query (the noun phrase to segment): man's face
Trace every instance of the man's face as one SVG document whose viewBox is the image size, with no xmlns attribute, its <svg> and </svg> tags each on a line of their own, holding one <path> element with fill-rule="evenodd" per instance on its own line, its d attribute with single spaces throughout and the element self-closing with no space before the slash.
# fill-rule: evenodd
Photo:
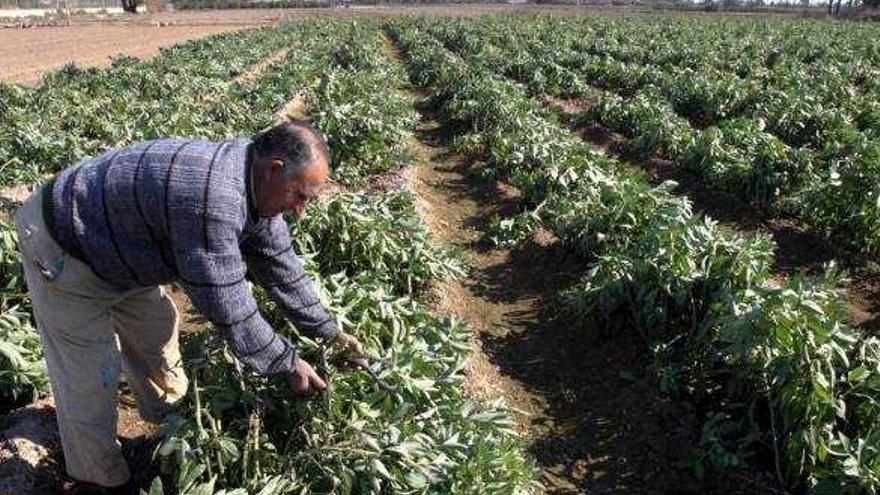
<svg viewBox="0 0 880 495">
<path fill-rule="evenodd" d="M 280 160 L 271 162 L 268 169 L 267 185 L 260 210 L 262 216 L 273 216 L 290 210 L 298 219 L 302 217 L 309 202 L 318 196 L 329 174 L 329 166 L 324 158 L 316 158 L 304 169 L 288 178 L 284 178 L 283 164 Z"/>
</svg>

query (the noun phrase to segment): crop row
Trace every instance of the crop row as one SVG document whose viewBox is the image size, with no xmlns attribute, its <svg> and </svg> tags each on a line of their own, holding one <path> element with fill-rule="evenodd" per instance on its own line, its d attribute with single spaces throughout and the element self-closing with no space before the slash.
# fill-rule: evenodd
<svg viewBox="0 0 880 495">
<path fill-rule="evenodd" d="M 637 151 L 661 154 L 701 177 L 716 188 L 729 191 L 761 207 L 795 215 L 835 244 L 851 252 L 875 255 L 880 249 L 880 220 L 878 174 L 880 145 L 873 127 L 877 121 L 872 72 L 856 75 L 835 62 L 803 64 L 796 51 L 775 55 L 784 61 L 751 75 L 754 79 L 740 79 L 735 75 L 719 75 L 710 67 L 689 68 L 636 65 L 607 57 L 585 56 L 577 50 L 591 25 L 582 21 L 569 23 L 536 22 L 538 29 L 527 30 L 520 24 L 490 18 L 478 23 L 451 21 L 434 26 L 432 31 L 446 46 L 487 67 L 521 81 L 534 93 L 577 97 L 595 93 L 592 84 L 623 94 L 601 94 L 598 102 L 580 117 L 581 121 L 595 121 L 632 139 L 631 146 Z M 766 29 L 809 30 L 813 25 L 769 24 Z M 756 34 L 751 43 L 764 42 Z M 863 63 L 849 62 L 864 71 Z M 699 29 L 690 23 L 682 23 L 690 29 Z M 655 26 L 650 30 L 662 39 Z"/>
<path fill-rule="evenodd" d="M 439 22 L 396 23 L 391 29 L 407 54 L 413 82 L 433 87 L 437 111 L 456 139 L 459 149 L 483 159 L 492 173 L 513 183 L 522 193 L 526 229 L 540 223 L 591 264 L 580 283 L 559 296 L 570 313 L 608 325 L 628 325 L 642 336 L 653 357 L 653 366 L 665 391 L 686 396 L 701 406 L 706 419 L 700 448 L 694 459 L 695 468 L 734 466 L 753 461 L 770 450 L 780 465 L 780 474 L 790 486 L 849 493 L 877 490 L 879 477 L 877 432 L 880 392 L 880 341 L 846 326 L 844 301 L 831 274 L 821 280 L 788 279 L 780 284 L 771 277 L 772 245 L 767 239 L 725 235 L 712 220 L 693 214 L 688 200 L 671 194 L 669 183 L 653 188 L 609 157 L 595 154 L 531 100 L 524 89 L 484 68 L 483 60 L 460 60 L 433 37 Z M 465 41 L 478 53 L 492 53 L 492 46 L 482 46 L 478 34 L 471 31 Z"/>
<path fill-rule="evenodd" d="M 385 43 L 373 24 L 354 26 L 349 34 L 339 40 L 339 48 L 331 55 L 329 68 L 325 71 L 312 101 L 311 118 L 328 139 L 334 150 L 334 173 L 337 178 L 348 183 L 356 182 L 368 175 L 387 171 L 407 161 L 407 145 L 417 122 L 417 115 L 408 99 L 395 88 L 405 79 L 400 67 L 387 57 Z"/>
</svg>

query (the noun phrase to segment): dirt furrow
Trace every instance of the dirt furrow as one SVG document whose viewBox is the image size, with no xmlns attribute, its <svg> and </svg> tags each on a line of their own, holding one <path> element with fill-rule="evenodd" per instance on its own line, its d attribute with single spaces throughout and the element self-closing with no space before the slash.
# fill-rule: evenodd
<svg viewBox="0 0 880 495">
<path fill-rule="evenodd" d="M 306 89 L 304 89 L 299 92 L 283 107 L 276 113 L 276 122 L 282 122 L 291 119 L 301 119 L 305 118 L 307 105 L 308 105 Z"/>
<path fill-rule="evenodd" d="M 290 49 L 288 48 L 283 48 L 275 52 L 267 58 L 253 65 L 245 72 L 241 74 L 234 79 L 234 82 L 245 85 L 250 85 L 260 77 L 269 68 L 280 61 L 285 58 Z"/>
</svg>

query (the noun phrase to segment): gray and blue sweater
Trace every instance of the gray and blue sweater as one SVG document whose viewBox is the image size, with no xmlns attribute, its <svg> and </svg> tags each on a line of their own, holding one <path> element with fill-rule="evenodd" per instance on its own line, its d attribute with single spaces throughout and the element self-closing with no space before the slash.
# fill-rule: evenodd
<svg viewBox="0 0 880 495">
<path fill-rule="evenodd" d="M 269 374 L 292 370 L 295 353 L 295 345 L 275 333 L 260 314 L 246 277 L 261 285 L 295 325 L 310 336 L 326 339 L 336 336 L 336 321 L 326 312 L 293 249 L 286 222 L 279 216 L 261 219 L 256 212 L 250 186 L 249 139 L 215 142 L 163 139 L 114 150 L 62 171 L 52 182 L 44 209 L 50 234 L 71 255 L 86 263 L 99 277 L 122 290 L 179 282 L 198 310 L 226 335 L 237 358 L 260 373 Z"/>
</svg>

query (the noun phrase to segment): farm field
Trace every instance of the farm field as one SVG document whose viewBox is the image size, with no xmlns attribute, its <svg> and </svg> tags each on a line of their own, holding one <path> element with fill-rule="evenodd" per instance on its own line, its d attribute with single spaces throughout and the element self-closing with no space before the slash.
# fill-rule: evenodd
<svg viewBox="0 0 880 495">
<path fill-rule="evenodd" d="M 360 6 L 353 8 L 325 9 L 306 8 L 296 9 L 248 9 L 164 12 L 136 15 L 76 15 L 72 17 L 72 26 L 65 26 L 58 20 L 51 21 L 40 18 L 4 18 L 0 9 L 0 82 L 36 85 L 44 74 L 60 68 L 68 62 L 85 67 L 107 67 L 114 56 L 125 55 L 138 58 L 153 57 L 163 47 L 217 33 L 247 28 L 276 26 L 280 23 L 299 19 L 322 18 L 366 18 L 408 14 L 471 16 L 495 12 L 525 12 L 534 11 L 553 12 L 562 15 L 573 15 L 586 10 L 559 6 L 536 9 L 531 6 L 483 5 L 458 5 L 454 7 L 439 5 L 385 7 Z M 21 23 L 50 23 L 37 29 L 17 29 Z"/>
<path fill-rule="evenodd" d="M 877 336 L 877 261 L 880 239 L 880 27 L 823 21 L 709 16 L 489 15 L 464 18 L 422 16 L 379 19 L 312 19 L 220 34 L 166 48 L 149 61 L 120 56 L 103 69 L 66 68 L 48 74 L 34 87 L 0 83 L 0 185 L 8 191 L 34 187 L 67 165 L 123 144 L 170 135 L 222 140 L 252 134 L 282 117 L 308 117 L 326 135 L 333 155 L 333 187 L 290 227 L 295 246 L 340 325 L 365 342 L 382 383 L 364 373 L 339 372 L 315 343 L 301 338 L 300 352 L 333 380 L 329 392 L 306 400 L 294 398 L 285 380 L 251 375 L 230 354 L 222 337 L 190 314 L 181 340 L 192 389 L 164 426 L 144 429 L 147 446 L 135 453 L 138 480 L 148 493 L 314 493 L 872 493 L 880 487 L 880 346 Z M 0 397 L 20 405 L 48 394 L 48 384 L 18 260 L 13 201 L 5 204 L 0 229 Z M 260 308 L 277 330 L 296 339 L 299 333 L 259 290 Z M 60 480 L 19 475 L 32 490 Z M 0 440 L 0 475 L 13 465 Z"/>
<path fill-rule="evenodd" d="M 73 63 L 82 66 L 102 67 L 108 65 L 111 57 L 121 54 L 141 58 L 155 55 L 161 47 L 230 30 L 237 27 L 209 25 L 205 26 L 173 26 L 160 28 L 152 26 L 76 26 L 75 38 L 67 27 L 46 27 L 37 29 L 21 30 L 11 29 L 0 31 L 0 64 L 3 68 L 0 78 L 3 82 L 36 85 L 44 74 L 56 70 L 64 64 Z"/>
</svg>

